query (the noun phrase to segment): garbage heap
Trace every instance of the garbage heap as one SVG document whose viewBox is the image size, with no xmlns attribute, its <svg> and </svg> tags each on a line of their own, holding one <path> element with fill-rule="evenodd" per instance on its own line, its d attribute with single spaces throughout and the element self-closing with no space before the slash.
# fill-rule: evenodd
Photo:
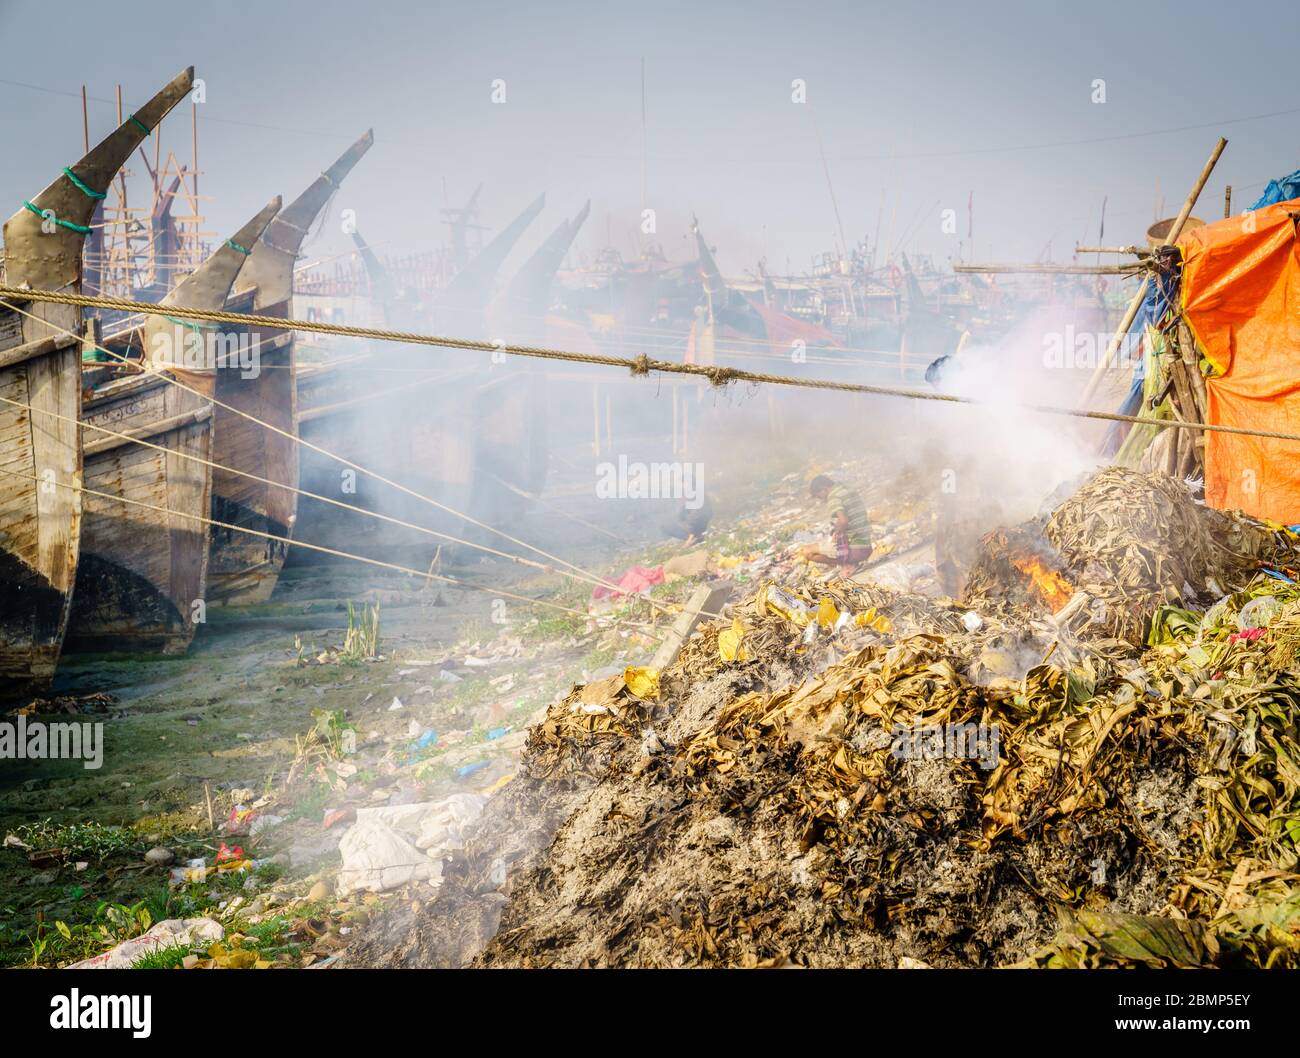
<svg viewBox="0 0 1300 1058">
<path fill-rule="evenodd" d="M 446 874 L 453 882 L 414 922 L 398 953 L 407 962 L 440 958 L 425 940 L 476 907 L 476 939 L 456 957 L 484 966 L 926 966 L 1300 965 L 1300 743 L 1300 588 L 1260 572 L 1265 563 L 1284 576 L 1300 562 L 1292 534 L 1198 506 L 1176 480 L 1113 469 L 1097 475 L 1045 521 L 989 535 L 967 601 L 932 600 L 844 582 L 767 584 L 697 634 L 665 673 L 633 669 L 598 688 L 578 687 L 530 732 L 524 773 L 488 804 L 489 829 Z M 1051 559 L 1076 608 L 1074 613 L 1016 564 L 1027 542 Z"/>
<path fill-rule="evenodd" d="M 1074 627 L 1088 622 L 1090 637 L 1113 636 L 1137 645 L 1145 643 L 1152 617 L 1162 604 L 1178 601 L 1191 608 L 1208 606 L 1254 574 L 1264 560 L 1286 544 L 1275 529 L 1241 515 L 1213 510 L 1195 501 L 1183 481 L 1115 466 L 1098 473 L 1048 515 L 987 536 L 966 581 L 963 594 L 974 604 L 987 599 L 1013 599 L 1059 611 L 1073 600 Z"/>
</svg>

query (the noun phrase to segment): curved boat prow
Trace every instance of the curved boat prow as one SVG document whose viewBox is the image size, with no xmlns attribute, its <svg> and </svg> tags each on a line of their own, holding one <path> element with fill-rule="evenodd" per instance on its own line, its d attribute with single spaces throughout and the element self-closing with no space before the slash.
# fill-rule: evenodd
<svg viewBox="0 0 1300 1058">
<path fill-rule="evenodd" d="M 193 66 L 178 75 L 113 132 L 17 212 L 5 223 L 6 277 L 10 286 L 28 284 L 34 289 L 59 289 L 66 284 L 79 282 L 82 274 L 82 247 L 92 215 L 125 160 L 193 86 Z"/>
<path fill-rule="evenodd" d="M 126 375 L 97 388 L 87 399 L 82 421 L 114 430 L 118 437 L 91 428 L 83 431 L 85 474 L 88 489 L 79 566 L 69 634 L 70 650 L 182 653 L 192 640 L 205 605 L 209 534 L 204 522 L 211 504 L 212 421 L 210 395 L 216 372 L 238 366 L 237 334 L 229 343 L 220 330 L 180 319 L 150 314 L 143 328 L 144 349 L 154 368 L 182 377 L 190 388 L 175 386 L 157 373 Z M 161 301 L 162 306 L 221 309 L 252 246 L 282 205 L 278 196 Z M 137 504 L 154 502 L 164 495 L 169 516 L 148 511 Z"/>
<path fill-rule="evenodd" d="M 374 143 L 373 130 L 369 130 L 354 143 L 296 199 L 276 217 L 255 247 L 239 277 L 236 289 L 238 294 L 256 286 L 257 290 L 253 306 L 256 312 L 291 298 L 293 268 L 305 239 L 320 212 L 344 179 Z"/>
<path fill-rule="evenodd" d="M 373 299 L 381 306 L 386 315 L 392 312 L 400 294 L 388 271 L 373 250 L 359 232 L 353 231 L 352 240 L 360 255 L 369 280 Z"/>
<path fill-rule="evenodd" d="M 473 326 L 468 318 L 470 314 L 483 312 L 488 305 L 496 276 L 509 253 L 545 205 L 545 192 L 537 196 L 514 220 L 488 243 L 449 284 L 444 301 L 444 309 L 455 316 L 450 322 L 460 333 Z"/>
<path fill-rule="evenodd" d="M 258 357 L 250 372 L 217 372 L 214 429 L 225 466 L 296 488 L 299 480 L 299 455 L 297 442 L 297 394 L 293 332 L 252 328 L 243 333 Z M 299 196 L 270 222 L 235 281 L 235 307 L 281 318 L 291 317 L 294 267 L 304 239 L 329 198 L 373 143 L 373 131 L 367 131 Z M 229 529 L 214 528 L 210 551 L 208 599 L 217 604 L 255 604 L 268 600 L 287 554 L 286 544 Z M 285 539 L 291 535 L 297 513 L 297 496 L 291 490 L 253 481 L 222 468 L 213 471 L 213 519 Z M 277 429 L 279 433 L 226 408 L 237 409 Z"/>
<path fill-rule="evenodd" d="M 705 294 L 708 298 L 711 310 L 716 310 L 722 307 L 726 289 L 726 284 L 712 252 L 704 238 L 697 219 L 692 218 L 692 230 L 697 244 L 698 264 Z"/>
<path fill-rule="evenodd" d="M 504 309 L 509 316 L 517 316 L 524 326 L 540 334 L 544 332 L 542 320 L 549 305 L 550 293 L 555 276 L 579 231 L 589 215 L 591 203 L 589 199 L 581 211 L 571 220 L 562 221 L 518 271 L 507 290 Z M 517 328 L 510 325 L 516 321 L 507 318 L 503 323 L 510 328 L 511 333 L 517 333 Z"/>
<path fill-rule="evenodd" d="M 80 549 L 82 506 L 82 452 L 77 419 L 80 411 L 82 323 L 79 307 L 32 302 L 19 312 L 0 311 L 0 395 L 31 408 L 0 404 L 0 436 L 5 439 L 6 474 L 0 476 L 0 694 L 23 694 L 43 690 L 52 679 L 67 626 Z M 4 225 L 7 284 L 38 290 L 79 290 L 83 275 L 83 246 L 93 214 L 123 162 L 193 86 L 193 67 L 182 72 L 98 145 L 15 213 Z"/>
<path fill-rule="evenodd" d="M 237 279 L 251 261 L 259 241 L 282 207 L 282 197 L 276 196 L 196 269 L 162 299 L 161 304 L 183 307 L 220 309 L 226 302 Z M 150 316 L 145 331 L 146 336 L 154 329 L 167 326 L 164 317 Z"/>
</svg>

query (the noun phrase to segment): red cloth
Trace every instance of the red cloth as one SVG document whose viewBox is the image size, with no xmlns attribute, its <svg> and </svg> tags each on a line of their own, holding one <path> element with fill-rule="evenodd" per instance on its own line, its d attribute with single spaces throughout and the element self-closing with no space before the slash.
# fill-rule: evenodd
<svg viewBox="0 0 1300 1058">
<path fill-rule="evenodd" d="M 646 567 L 635 565 L 628 568 L 616 582 L 618 591 L 600 585 L 592 591 L 592 600 L 600 600 L 606 598 L 616 600 L 626 595 L 641 593 L 664 581 L 665 575 L 662 567 Z"/>
</svg>

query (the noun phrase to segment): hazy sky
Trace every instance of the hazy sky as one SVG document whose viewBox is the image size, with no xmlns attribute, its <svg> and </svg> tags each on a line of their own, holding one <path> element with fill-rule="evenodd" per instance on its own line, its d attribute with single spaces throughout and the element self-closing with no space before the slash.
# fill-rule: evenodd
<svg viewBox="0 0 1300 1058">
<path fill-rule="evenodd" d="M 833 247 L 837 228 L 813 126 L 819 126 L 848 241 L 875 235 L 904 249 L 954 257 L 973 193 L 976 260 L 1034 260 L 1052 243 L 1054 259 L 1066 260 L 1075 241 L 1095 238 L 1104 195 L 1107 242 L 1140 241 L 1163 194 L 1166 216 L 1175 212 L 1219 133 L 1231 141 L 1196 212 L 1217 218 L 1227 181 L 1245 206 L 1269 179 L 1300 166 L 1300 100 L 1295 96 L 1294 0 L 1258 3 L 1242 10 L 1220 3 L 875 3 L 767 2 L 526 3 L 248 2 L 84 4 L 83 25 L 52 21 L 48 3 L 0 0 L 0 185 L 15 207 L 81 154 L 80 86 L 107 102 L 120 82 L 130 107 L 190 62 L 208 87 L 200 113 L 200 160 L 209 226 L 227 235 L 277 191 L 292 198 L 362 130 L 373 125 L 377 144 L 347 182 L 333 209 L 355 208 L 362 233 L 386 251 L 415 252 L 443 239 L 438 207 L 459 204 L 480 181 L 485 222 L 498 227 L 540 190 L 548 192 L 548 207 L 525 249 L 590 195 L 594 214 L 577 246 L 587 254 L 610 239 L 629 251 L 641 210 L 640 60 L 646 63 L 649 204 L 658 210 L 659 237 L 672 257 L 686 256 L 685 221 L 696 212 L 728 273 L 740 273 L 766 252 L 771 270 L 805 269 L 812 254 Z M 164 125 L 163 143 L 188 157 L 189 119 L 178 110 Z M 92 141 L 113 124 L 112 104 L 91 100 Z M 347 246 L 333 222 L 313 251 Z M 943 209 L 958 212 L 957 236 L 941 231 Z M 808 104 L 793 104 L 791 81 L 806 81 Z M 492 103 L 492 81 L 506 82 L 506 103 Z M 1105 79 L 1105 103 L 1093 103 L 1095 79 Z"/>
</svg>

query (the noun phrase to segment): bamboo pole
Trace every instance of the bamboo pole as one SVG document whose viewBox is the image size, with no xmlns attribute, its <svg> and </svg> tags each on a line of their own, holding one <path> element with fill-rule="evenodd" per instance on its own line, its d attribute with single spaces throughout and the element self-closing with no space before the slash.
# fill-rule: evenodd
<svg viewBox="0 0 1300 1058">
<path fill-rule="evenodd" d="M 1112 253 L 1145 257 L 1150 256 L 1151 250 L 1146 247 L 1139 247 L 1135 245 L 1123 246 L 1093 246 L 1075 245 L 1075 253 Z"/>
<path fill-rule="evenodd" d="M 955 273 L 978 274 L 1022 274 L 1109 275 L 1128 274 L 1143 266 L 1138 262 L 1133 263 L 1097 265 L 1075 264 L 956 264 L 952 267 Z"/>
<path fill-rule="evenodd" d="M 1188 369 L 1188 376 L 1192 381 L 1201 421 L 1208 415 L 1208 395 L 1206 383 L 1199 366 L 1199 357 L 1196 350 L 1195 339 L 1185 321 L 1180 321 L 1178 329 L 1178 343 L 1182 358 Z"/>
<path fill-rule="evenodd" d="M 1098 364 L 1081 397 L 1078 406 L 1083 407 L 1088 404 L 1098 388 L 1107 369 L 1132 325 L 1146 295 L 1150 281 L 1149 275 L 1142 281 L 1102 359 Z M 1179 237 L 1188 217 L 1228 141 L 1221 137 L 1214 148 L 1182 207 L 1162 246 L 1173 245 Z"/>
<path fill-rule="evenodd" d="M 1184 366 L 1185 376 L 1189 381 L 1193 394 L 1198 420 L 1203 423 L 1208 420 L 1208 387 L 1200 369 L 1199 357 L 1193 335 L 1185 320 L 1180 320 L 1177 330 L 1177 342 Z M 1205 455 L 1206 444 L 1205 431 L 1198 431 L 1194 439 L 1195 452 L 1200 463 L 1202 475 L 1206 472 L 1207 463 Z"/>
</svg>

